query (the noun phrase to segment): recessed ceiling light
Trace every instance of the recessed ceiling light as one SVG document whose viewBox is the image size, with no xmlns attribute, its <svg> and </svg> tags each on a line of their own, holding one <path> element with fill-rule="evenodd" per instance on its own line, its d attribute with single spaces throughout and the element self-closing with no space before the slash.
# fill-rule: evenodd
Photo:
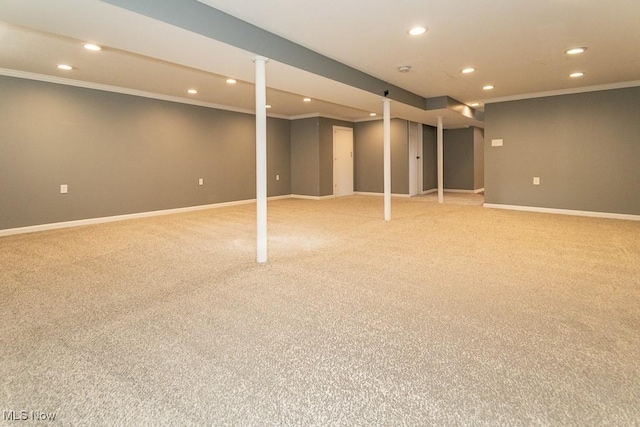
<svg viewBox="0 0 640 427">
<path fill-rule="evenodd" d="M 266 108 L 268 109 L 273 107 L 269 104 L 268 103 L 265 107 Z"/>
<path fill-rule="evenodd" d="M 468 67 L 461 70 L 461 72 L 465 74 L 473 73 L 475 70 L 476 69 L 472 67 Z"/>
<path fill-rule="evenodd" d="M 567 54 L 572 55 L 579 54 L 585 52 L 587 48 L 585 47 L 580 47 L 576 48 L 573 48 L 566 51 L 564 52 Z"/>
<path fill-rule="evenodd" d="M 85 49 L 93 51 L 99 51 L 102 49 L 101 46 L 95 44 L 87 43 L 83 45 Z"/>
<path fill-rule="evenodd" d="M 584 73 L 582 72 L 575 72 L 571 74 L 570 73 L 570 77 L 575 78 L 584 76 Z"/>
<path fill-rule="evenodd" d="M 305 102 L 311 102 L 311 98 L 307 98 L 309 97 L 305 98 L 302 100 Z"/>
<path fill-rule="evenodd" d="M 369 114 L 371 117 L 377 116 L 377 113 L 373 113 L 373 112 Z"/>
<path fill-rule="evenodd" d="M 57 67 L 59 69 L 67 71 L 72 70 L 73 68 L 72 66 L 65 64 L 58 64 Z"/>
<path fill-rule="evenodd" d="M 188 92 L 190 94 L 196 94 L 199 92 L 195 89 L 189 89 Z"/>
<path fill-rule="evenodd" d="M 226 80 L 226 83 L 230 84 L 234 84 L 238 82 L 234 79 L 230 78 Z"/>
<path fill-rule="evenodd" d="M 485 85 L 483 88 L 483 90 L 490 90 L 494 89 L 494 86 L 492 85 Z"/>
<path fill-rule="evenodd" d="M 408 32 L 409 35 L 416 36 L 423 34 L 427 31 L 427 29 L 423 27 L 415 27 L 411 29 Z"/>
<path fill-rule="evenodd" d="M 480 105 L 480 103 L 478 102 L 474 102 L 469 105 L 472 107 L 476 107 Z"/>
</svg>

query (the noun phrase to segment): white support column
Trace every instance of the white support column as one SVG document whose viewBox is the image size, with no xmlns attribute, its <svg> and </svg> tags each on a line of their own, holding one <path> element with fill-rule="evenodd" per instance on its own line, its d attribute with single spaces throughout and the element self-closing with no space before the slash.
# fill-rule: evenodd
<svg viewBox="0 0 640 427">
<path fill-rule="evenodd" d="M 384 115 L 383 117 L 384 139 L 383 149 L 384 163 L 384 221 L 391 221 L 391 137 L 390 114 L 390 99 L 384 99 L 383 111 Z"/>
<path fill-rule="evenodd" d="M 438 202 L 443 204 L 443 119 L 440 115 L 437 119 L 437 160 L 438 182 Z"/>
<path fill-rule="evenodd" d="M 256 55 L 253 59 L 255 67 L 256 137 L 256 189 L 257 211 L 257 263 L 266 263 L 267 259 L 267 165 L 266 98 L 266 66 L 267 58 Z"/>
</svg>

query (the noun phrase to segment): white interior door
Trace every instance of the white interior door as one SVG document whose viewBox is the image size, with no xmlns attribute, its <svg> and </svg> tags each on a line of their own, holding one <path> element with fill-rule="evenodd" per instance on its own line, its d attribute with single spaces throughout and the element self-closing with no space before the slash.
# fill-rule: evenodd
<svg viewBox="0 0 640 427">
<path fill-rule="evenodd" d="M 333 166 L 333 177 L 334 189 L 333 193 L 335 197 L 350 195 L 354 193 L 353 176 L 354 171 L 353 164 L 353 129 L 344 127 L 333 126 L 333 155 L 334 159 Z"/>
<path fill-rule="evenodd" d="M 408 151 L 409 155 L 409 195 L 414 196 L 420 194 L 422 191 L 422 176 L 423 172 L 422 153 L 422 144 L 421 125 L 417 123 L 409 122 L 408 127 L 408 141 L 409 147 Z"/>
</svg>

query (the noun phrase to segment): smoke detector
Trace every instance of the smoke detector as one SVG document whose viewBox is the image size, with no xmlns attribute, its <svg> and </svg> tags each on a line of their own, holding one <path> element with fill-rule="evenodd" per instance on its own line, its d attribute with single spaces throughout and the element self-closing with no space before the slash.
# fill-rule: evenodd
<svg viewBox="0 0 640 427">
<path fill-rule="evenodd" d="M 402 66 L 398 67 L 398 71 L 401 73 L 406 73 L 410 72 L 411 68 L 411 66 L 410 66 L 404 65 L 406 66 Z"/>
</svg>

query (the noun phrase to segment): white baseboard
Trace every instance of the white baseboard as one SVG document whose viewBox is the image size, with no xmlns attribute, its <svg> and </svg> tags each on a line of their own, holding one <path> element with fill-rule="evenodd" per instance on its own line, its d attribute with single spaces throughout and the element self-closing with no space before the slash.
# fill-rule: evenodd
<svg viewBox="0 0 640 427">
<path fill-rule="evenodd" d="M 331 199 L 335 197 L 334 195 L 321 196 L 317 196 L 301 195 L 294 194 L 290 195 L 290 198 L 298 199 L 311 200 L 322 200 Z"/>
<path fill-rule="evenodd" d="M 293 197 L 292 195 L 288 194 L 289 195 L 272 196 L 267 198 L 268 201 L 273 201 L 278 200 L 289 199 Z M 255 199 L 253 199 L 248 202 L 255 202 Z"/>
<path fill-rule="evenodd" d="M 370 192 L 354 192 L 354 195 L 367 196 L 384 196 L 384 193 Z M 392 197 L 403 198 L 408 198 L 411 197 L 407 194 L 400 194 L 392 193 L 391 195 Z"/>
<path fill-rule="evenodd" d="M 137 213 L 95 218 L 36 225 L 9 229 L 0 230 L 0 237 L 12 235 L 29 233 L 67 228 L 91 225 L 135 219 L 166 215 L 176 214 L 218 208 L 234 206 L 255 203 L 256 199 L 245 200 L 219 203 L 155 211 Z M 269 201 L 292 198 L 290 194 L 281 196 L 273 196 L 268 198 Z"/>
<path fill-rule="evenodd" d="M 443 191 L 446 193 L 456 193 L 473 194 L 477 191 L 473 190 L 455 189 L 444 189 Z"/>
<path fill-rule="evenodd" d="M 443 192 L 448 193 L 458 193 L 477 194 L 485 191 L 484 187 L 479 189 L 473 190 L 450 189 L 443 189 Z M 438 189 L 434 187 L 434 189 L 425 190 L 420 193 L 422 195 L 434 193 L 438 193 Z"/>
<path fill-rule="evenodd" d="M 511 205 L 484 203 L 483 206 L 489 208 L 505 209 L 510 210 L 557 214 L 568 215 L 591 217 L 640 221 L 640 215 L 624 214 L 587 211 L 573 210 L 549 208 L 535 207 Z"/>
</svg>

